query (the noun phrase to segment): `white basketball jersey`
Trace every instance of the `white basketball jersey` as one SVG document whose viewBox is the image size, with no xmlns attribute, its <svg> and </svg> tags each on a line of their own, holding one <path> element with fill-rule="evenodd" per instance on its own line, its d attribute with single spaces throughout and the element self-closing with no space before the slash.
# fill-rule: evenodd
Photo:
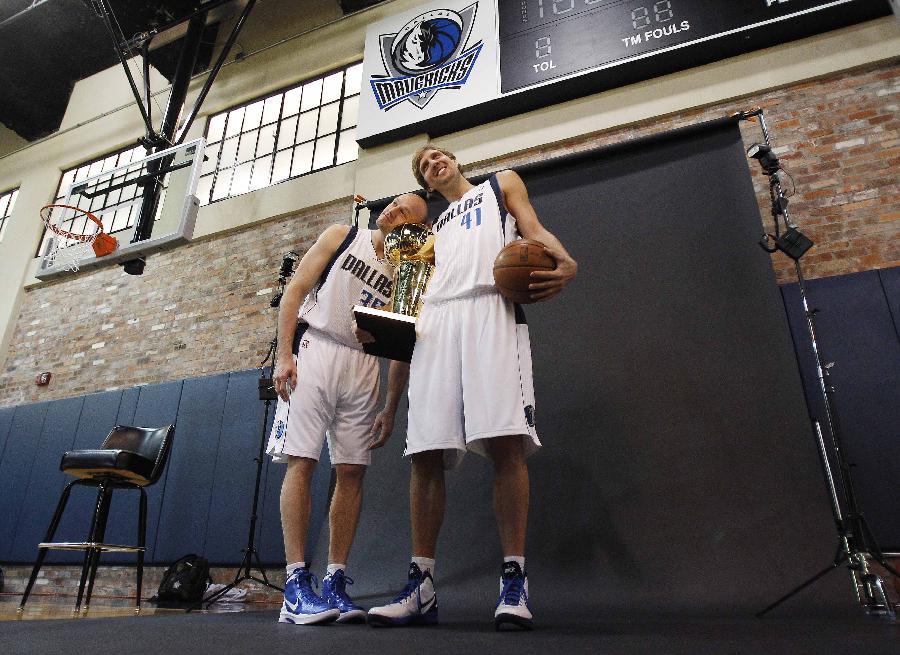
<svg viewBox="0 0 900 655">
<path fill-rule="evenodd" d="M 299 319 L 314 329 L 326 334 L 339 343 L 362 351 L 362 346 L 351 331 L 352 309 L 356 304 L 377 309 L 387 305 L 391 297 L 392 279 L 392 268 L 386 261 L 377 259 L 372 241 L 373 231 L 352 228 L 321 276 L 319 281 L 306 298 L 299 311 Z"/>
<path fill-rule="evenodd" d="M 498 253 L 505 245 L 518 238 L 515 219 L 506 209 L 496 175 L 492 175 L 489 179 L 471 189 L 458 200 L 451 203 L 433 224 L 432 231 L 435 235 L 435 269 L 424 298 L 430 302 L 441 301 L 475 295 L 495 289 L 493 274 L 493 263 Z"/>
</svg>

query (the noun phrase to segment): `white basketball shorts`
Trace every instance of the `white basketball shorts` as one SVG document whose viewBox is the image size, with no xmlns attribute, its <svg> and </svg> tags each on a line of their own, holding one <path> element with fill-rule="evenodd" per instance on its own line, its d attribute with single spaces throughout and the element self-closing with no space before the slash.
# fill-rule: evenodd
<svg viewBox="0 0 900 655">
<path fill-rule="evenodd" d="M 335 342 L 309 328 L 301 339 L 296 357 L 297 367 L 297 384 L 291 394 L 289 402 L 278 400 L 272 431 L 269 438 L 267 452 L 275 462 L 286 463 L 289 455 L 318 460 L 326 433 L 330 457 L 332 464 L 354 464 L 369 465 L 371 458 L 369 434 L 378 411 L 379 369 L 377 358 Z"/>
<path fill-rule="evenodd" d="M 517 324 L 513 304 L 494 292 L 483 295 L 425 305 L 417 321 L 417 339 L 410 369 L 409 402 L 409 420 L 406 455 L 429 450 L 445 450 L 445 467 L 452 468 L 459 464 L 467 449 L 485 455 L 483 440 L 505 435 L 523 435 L 525 454 L 530 455 L 541 446 L 534 424 L 534 397 L 530 346 L 527 324 Z"/>
</svg>

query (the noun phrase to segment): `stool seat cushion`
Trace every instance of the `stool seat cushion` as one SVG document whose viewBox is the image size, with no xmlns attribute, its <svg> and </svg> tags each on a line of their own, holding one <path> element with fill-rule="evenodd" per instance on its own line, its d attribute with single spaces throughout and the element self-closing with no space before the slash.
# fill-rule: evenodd
<svg viewBox="0 0 900 655">
<path fill-rule="evenodd" d="M 105 477 L 118 478 L 139 485 L 145 485 L 149 483 L 155 465 L 154 461 L 132 451 L 115 449 L 86 449 L 66 452 L 63 456 L 60 465 L 60 470 L 67 474 L 80 478 L 101 478 Z"/>
</svg>

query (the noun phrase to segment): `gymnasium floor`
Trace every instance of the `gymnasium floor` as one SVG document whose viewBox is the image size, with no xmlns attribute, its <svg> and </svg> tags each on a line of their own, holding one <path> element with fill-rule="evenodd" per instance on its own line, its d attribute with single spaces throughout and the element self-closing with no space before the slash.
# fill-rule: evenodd
<svg viewBox="0 0 900 655">
<path fill-rule="evenodd" d="M 447 653 L 532 653 L 677 654 L 856 655 L 897 654 L 900 641 L 900 627 L 858 615 L 754 619 L 750 617 L 686 617 L 642 616 L 639 611 L 628 617 L 594 616 L 568 608 L 546 609 L 539 614 L 540 627 L 531 633 L 495 632 L 484 607 L 443 606 L 440 626 L 426 628 L 373 629 L 365 625 L 302 627 L 276 623 L 277 606 L 249 603 L 232 611 L 187 612 L 146 607 L 138 618 L 124 601 L 95 601 L 87 618 L 71 618 L 72 598 L 48 602 L 43 599 L 28 608 L 23 620 L 16 620 L 17 599 L 5 594 L 0 601 L 0 639 L 4 652 L 19 654 L 90 651 L 102 643 L 104 652 L 150 653 L 173 652 L 210 653 L 293 652 L 300 648 L 311 648 L 311 652 L 392 653 L 412 652 Z"/>
</svg>

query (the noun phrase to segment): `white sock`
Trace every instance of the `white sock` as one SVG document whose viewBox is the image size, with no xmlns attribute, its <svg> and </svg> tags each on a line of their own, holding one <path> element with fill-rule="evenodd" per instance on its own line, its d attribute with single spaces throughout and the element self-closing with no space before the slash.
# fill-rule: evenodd
<svg viewBox="0 0 900 655">
<path fill-rule="evenodd" d="M 301 561 L 299 562 L 291 563 L 286 566 L 287 575 L 291 575 L 295 569 L 300 568 L 306 568 L 306 561 Z"/>
<path fill-rule="evenodd" d="M 341 563 L 329 563 L 327 567 L 326 575 L 330 575 L 334 573 L 339 570 L 345 570 L 347 564 Z"/>
<path fill-rule="evenodd" d="M 525 560 L 524 556 L 504 556 L 504 563 L 509 562 L 516 562 L 519 566 L 524 575 L 525 569 Z"/>
<path fill-rule="evenodd" d="M 422 557 L 413 556 L 411 559 L 412 562 L 416 564 L 423 573 L 428 572 L 434 577 L 434 571 L 435 559 Z"/>
</svg>

